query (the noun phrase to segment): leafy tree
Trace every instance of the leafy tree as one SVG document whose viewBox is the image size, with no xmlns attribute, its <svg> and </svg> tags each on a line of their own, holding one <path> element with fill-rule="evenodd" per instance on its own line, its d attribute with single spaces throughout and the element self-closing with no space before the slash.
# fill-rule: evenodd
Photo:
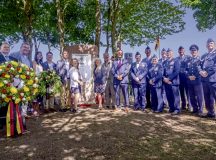
<svg viewBox="0 0 216 160">
<path fill-rule="evenodd" d="M 185 6 L 190 7 L 193 11 L 194 9 L 194 13 L 193 15 L 197 23 L 197 28 L 202 31 L 206 31 L 205 30 L 214 28 L 216 25 L 216 1 L 214 0 L 180 0 Z"/>
</svg>

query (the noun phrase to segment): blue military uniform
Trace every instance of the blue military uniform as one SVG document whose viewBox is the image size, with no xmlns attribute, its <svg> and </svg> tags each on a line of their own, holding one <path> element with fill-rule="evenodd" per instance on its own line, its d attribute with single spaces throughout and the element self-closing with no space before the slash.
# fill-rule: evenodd
<svg viewBox="0 0 216 160">
<path fill-rule="evenodd" d="M 146 95 L 147 107 L 150 107 L 151 105 L 151 103 L 150 98 L 151 100 L 150 95 L 150 86 L 148 78 L 147 77 L 146 91 Z M 148 57 L 147 57 L 142 60 L 142 62 L 146 63 L 148 67 L 148 70 L 151 66 L 152 56 Z M 146 49 L 150 49 L 148 46 Z"/>
<path fill-rule="evenodd" d="M 165 88 L 166 96 L 170 98 L 166 99 L 168 100 L 169 107 L 169 111 L 170 113 L 175 112 L 180 113 L 180 102 L 179 85 L 180 84 L 179 79 L 180 65 L 179 61 L 173 58 L 171 60 L 167 59 L 164 65 L 164 78 L 169 78 L 169 79 L 171 82 L 171 84 L 164 83 Z"/>
<path fill-rule="evenodd" d="M 146 78 L 148 71 L 148 67 L 146 63 L 144 62 L 140 62 L 139 64 L 136 62 L 134 62 L 131 67 L 131 80 L 134 96 L 134 109 L 136 110 L 140 108 L 143 110 L 145 109 L 146 103 L 145 97 L 146 95 L 146 87 L 147 81 L 146 83 Z M 138 81 L 137 82 L 137 77 L 140 80 Z"/>
<path fill-rule="evenodd" d="M 131 66 L 126 59 L 119 59 L 115 61 L 114 60 L 112 67 L 113 81 L 114 88 L 116 99 L 116 106 L 119 107 L 120 107 L 120 88 L 122 89 L 123 97 L 124 97 L 125 107 L 128 107 L 129 105 L 128 85 L 129 81 L 128 75 L 130 70 L 130 68 Z M 122 80 L 117 79 L 117 77 L 120 75 L 122 75 Z"/>
<path fill-rule="evenodd" d="M 202 77 L 202 82 L 204 95 L 205 105 L 208 112 L 207 115 L 207 117 L 215 117 L 214 102 L 216 99 L 216 50 L 215 50 L 210 53 L 208 53 L 204 54 L 201 58 L 202 62 L 202 65 L 201 70 L 207 71 L 208 75 L 206 78 Z"/>
<path fill-rule="evenodd" d="M 186 104 L 188 107 L 189 110 L 191 106 L 190 101 L 189 95 L 187 82 L 187 78 L 185 74 L 185 70 L 187 66 L 188 61 L 190 60 L 190 56 L 186 55 L 182 55 L 184 56 L 178 56 L 177 59 L 180 63 L 180 71 L 179 75 L 180 83 L 179 87 L 181 99 L 181 107 L 182 109 L 186 109 Z M 187 101 L 186 99 L 187 96 Z M 188 100 L 188 105 L 187 103 Z"/>
<path fill-rule="evenodd" d="M 187 62 L 187 66 L 185 72 L 187 80 L 189 94 L 191 105 L 193 108 L 193 113 L 197 113 L 200 114 L 203 112 L 203 91 L 202 87 L 201 78 L 199 74 L 201 62 L 200 57 L 196 56 L 198 57 L 190 57 L 189 61 Z M 195 80 L 191 80 L 190 81 L 189 76 L 194 76 L 196 77 Z"/>
<path fill-rule="evenodd" d="M 150 83 L 151 93 L 151 106 L 152 110 L 158 112 L 162 112 L 164 107 L 163 103 L 162 90 L 162 86 L 163 72 L 163 68 L 161 64 L 159 64 L 153 65 L 153 63 L 149 69 L 148 74 L 148 79 L 151 80 L 152 80 L 153 84 L 151 85 Z"/>
</svg>

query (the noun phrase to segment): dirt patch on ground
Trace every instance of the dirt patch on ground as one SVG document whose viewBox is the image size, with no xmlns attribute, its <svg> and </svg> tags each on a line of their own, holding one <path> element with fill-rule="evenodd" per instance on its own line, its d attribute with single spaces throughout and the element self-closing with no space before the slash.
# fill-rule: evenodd
<svg viewBox="0 0 216 160">
<path fill-rule="evenodd" d="M 109 110 L 98 111 L 92 108 L 88 108 L 77 114 L 71 114 L 70 112 L 62 113 L 52 113 L 42 116 L 37 119 L 32 118 L 26 121 L 31 133 L 23 135 L 17 138 L 0 138 L 0 159 L 3 160 L 15 159 L 19 160 L 30 159 L 36 160 L 43 159 L 49 159 L 53 160 L 62 159 L 75 159 L 79 160 L 86 159 L 93 159 L 97 160 L 110 159 L 134 160 L 135 159 L 172 159 L 203 160 L 201 159 L 210 160 L 215 159 L 216 155 L 216 120 L 203 119 L 187 114 L 173 117 L 168 113 L 159 114 L 138 112 L 130 111 L 127 115 L 124 111 L 116 112 Z"/>
</svg>

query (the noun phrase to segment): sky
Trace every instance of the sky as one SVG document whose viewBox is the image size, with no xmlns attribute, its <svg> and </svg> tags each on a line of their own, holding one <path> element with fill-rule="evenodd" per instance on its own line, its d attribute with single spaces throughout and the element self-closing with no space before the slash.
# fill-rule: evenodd
<svg viewBox="0 0 216 160">
<path fill-rule="evenodd" d="M 190 45 L 195 44 L 199 45 L 199 49 L 200 55 L 204 54 L 206 51 L 206 42 L 208 38 L 213 38 L 216 42 L 216 26 L 215 28 L 211 30 L 207 30 L 206 32 L 200 32 L 196 27 L 196 23 L 193 17 L 193 11 L 189 9 L 187 9 L 184 19 L 185 23 L 186 22 L 185 26 L 185 30 L 179 33 L 167 36 L 166 39 L 161 40 L 160 43 L 160 49 L 165 48 L 165 49 L 169 48 L 173 49 L 175 56 L 179 55 L 178 54 L 177 51 L 179 46 L 183 46 L 185 48 L 186 54 L 189 54 L 189 49 Z M 144 51 L 147 45 L 143 45 L 138 47 L 131 47 L 128 45 L 123 45 L 122 48 L 123 52 L 136 53 L 137 51 L 141 53 L 143 58 L 145 57 L 144 55 Z M 55 63 L 59 58 L 60 60 L 59 52 L 56 48 L 51 51 L 54 53 L 54 59 Z M 41 44 L 39 50 L 43 52 L 44 58 L 47 51 L 48 51 L 47 46 Z M 152 51 L 152 54 L 156 54 L 158 57 L 159 53 L 159 49 L 156 53 L 154 49 L 155 43 L 153 43 L 149 45 Z M 11 52 L 14 52 L 19 50 L 21 43 L 17 43 L 11 50 Z M 105 49 L 106 48 L 101 48 L 100 51 L 100 58 L 102 58 L 102 54 L 104 53 Z M 101 40 L 105 39 L 104 35 L 102 35 Z"/>
</svg>

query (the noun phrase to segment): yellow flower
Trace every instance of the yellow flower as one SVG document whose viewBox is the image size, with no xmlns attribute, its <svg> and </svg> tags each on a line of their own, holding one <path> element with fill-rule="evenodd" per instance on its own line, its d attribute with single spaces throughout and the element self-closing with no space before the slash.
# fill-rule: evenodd
<svg viewBox="0 0 216 160">
<path fill-rule="evenodd" d="M 27 84 L 30 85 L 34 84 L 33 83 L 33 80 L 28 80 Z"/>
<path fill-rule="evenodd" d="M 0 87 L 4 86 L 4 85 L 1 81 L 0 83 Z"/>
<path fill-rule="evenodd" d="M 25 92 L 29 92 L 29 88 L 26 86 L 23 87 L 23 88 Z"/>
<path fill-rule="evenodd" d="M 13 87 L 12 88 L 11 86 L 10 91 L 12 94 L 16 94 L 17 92 L 17 88 Z"/>
<path fill-rule="evenodd" d="M 10 78 L 10 75 L 6 74 L 5 77 L 6 78 Z"/>
<path fill-rule="evenodd" d="M 22 68 L 20 68 L 18 72 L 21 73 L 22 72 Z"/>
<path fill-rule="evenodd" d="M 33 95 L 37 95 L 35 94 L 38 93 L 38 89 L 36 88 L 35 90 L 34 88 Z"/>
<path fill-rule="evenodd" d="M 18 98 L 15 100 L 15 104 L 18 104 L 21 100 L 22 99 Z"/>
<path fill-rule="evenodd" d="M 21 79 L 26 79 L 26 76 L 24 75 L 20 75 Z"/>
<path fill-rule="evenodd" d="M 35 74 L 36 73 L 32 72 L 31 71 L 30 76 L 34 77 L 32 76 L 35 76 Z"/>
<path fill-rule="evenodd" d="M 11 61 L 11 64 L 17 67 L 18 65 L 19 64 L 15 61 Z"/>
<path fill-rule="evenodd" d="M 29 97 L 27 97 L 27 101 L 30 101 L 32 99 Z"/>
<path fill-rule="evenodd" d="M 8 103 L 11 99 L 6 97 L 4 100 L 4 101 Z"/>
</svg>

